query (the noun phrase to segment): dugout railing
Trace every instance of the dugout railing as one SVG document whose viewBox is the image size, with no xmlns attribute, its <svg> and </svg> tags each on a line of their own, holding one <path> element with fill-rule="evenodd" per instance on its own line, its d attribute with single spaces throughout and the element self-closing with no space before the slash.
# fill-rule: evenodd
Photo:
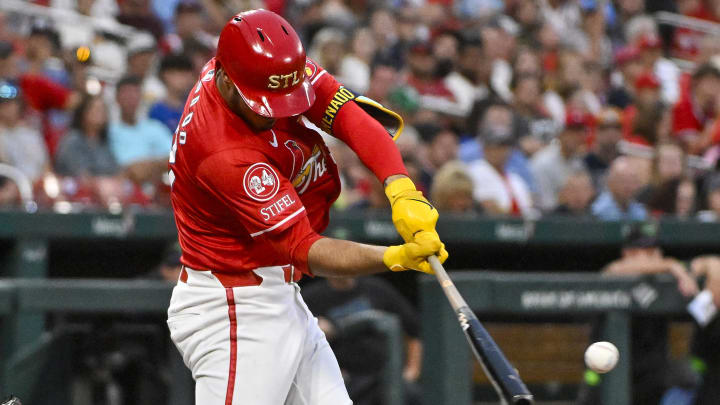
<svg viewBox="0 0 720 405">
<path fill-rule="evenodd" d="M 46 331 L 43 326 L 49 314 L 112 314 L 139 315 L 150 314 L 162 316 L 166 314 L 173 285 L 163 281 L 141 280 L 92 280 L 84 279 L 70 280 L 25 279 L 0 281 L 0 318 L 2 322 L 2 342 L 4 346 L 4 355 L 0 360 L 2 366 L 0 382 L 0 396 L 12 393 L 35 404 L 70 405 L 72 383 L 69 364 L 56 364 L 58 359 L 65 362 L 78 360 L 56 355 L 68 349 L 60 347 L 73 342 L 62 340 L 64 333 L 63 329 Z M 369 328 L 380 335 L 388 357 L 386 363 L 377 367 L 382 377 L 380 386 L 383 391 L 384 405 L 402 405 L 404 396 L 402 391 L 403 351 L 396 348 L 403 346 L 402 330 L 397 316 L 380 311 L 363 311 L 347 317 L 337 326 L 339 334 L 350 334 Z M 170 377 L 168 403 L 175 405 L 194 404 L 191 377 L 182 362 L 171 356 L 168 366 Z M 43 371 L 54 368 L 66 371 L 52 381 L 43 380 Z M 25 327 L 30 320 L 43 330 Z"/>
<path fill-rule="evenodd" d="M 490 315 L 496 321 L 505 316 L 516 322 L 531 322 L 550 317 L 571 319 L 575 322 L 594 321 L 600 325 L 600 335 L 617 346 L 621 354 L 617 368 L 603 376 L 600 386 L 602 405 L 631 405 L 631 366 L 630 362 L 631 342 L 631 316 L 640 314 L 673 317 L 685 315 L 687 302 L 677 291 L 677 284 L 671 276 L 609 277 L 598 274 L 574 273 L 506 273 L 469 271 L 451 274 L 460 292 L 481 319 Z M 421 296 L 422 336 L 424 342 L 423 377 L 424 395 L 427 404 L 440 405 L 472 404 L 473 391 L 471 375 L 473 358 L 464 337 L 440 287 L 433 277 L 423 277 L 420 283 Z M 584 362 L 580 354 L 577 363 Z M 497 341 L 501 348 L 504 342 Z M 519 369 L 521 378 L 524 370 Z M 548 375 L 548 381 L 554 376 Z"/>
</svg>

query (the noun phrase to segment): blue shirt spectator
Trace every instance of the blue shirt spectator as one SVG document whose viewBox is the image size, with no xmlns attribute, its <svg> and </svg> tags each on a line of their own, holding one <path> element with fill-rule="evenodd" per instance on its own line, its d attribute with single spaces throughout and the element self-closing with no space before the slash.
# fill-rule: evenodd
<svg viewBox="0 0 720 405">
<path fill-rule="evenodd" d="M 645 220 L 647 217 L 647 211 L 644 205 L 634 200 L 629 203 L 624 210 L 615 200 L 610 192 L 607 190 L 600 194 L 591 207 L 593 215 L 602 220 L 614 221 L 619 220 Z"/>
<path fill-rule="evenodd" d="M 593 215 L 602 220 L 644 220 L 649 216 L 646 207 L 634 198 L 641 186 L 640 182 L 637 175 L 637 169 L 631 160 L 626 157 L 620 157 L 615 159 L 610 167 L 606 182 L 606 188 L 598 197 L 592 205 L 591 210 Z"/>
<path fill-rule="evenodd" d="M 149 118 L 161 122 L 172 132 L 174 132 L 178 124 L 183 112 L 183 106 L 175 107 L 170 105 L 163 101 L 161 101 L 154 104 L 150 109 L 149 114 Z"/>
<path fill-rule="evenodd" d="M 167 157 L 171 146 L 172 134 L 163 124 L 155 120 L 149 119 L 136 122 L 133 126 L 123 122 L 116 122 L 111 124 L 109 128 L 110 148 L 118 163 L 122 166 L 126 166 L 130 164 L 146 160 L 155 160 Z"/>
<path fill-rule="evenodd" d="M 139 77 L 129 76 L 119 80 L 116 89 L 116 96 L 121 118 L 117 121 L 111 123 L 108 132 L 111 151 L 119 165 L 128 166 L 139 162 L 165 159 L 171 148 L 172 134 L 162 122 L 143 117 L 138 117 L 138 110 L 141 100 L 141 81 Z"/>
<path fill-rule="evenodd" d="M 149 117 L 159 121 L 166 125 L 171 132 L 175 131 L 183 112 L 186 99 L 196 79 L 193 70 L 192 62 L 186 55 L 180 54 L 171 54 L 164 57 L 160 64 L 159 75 L 166 89 L 166 97 L 152 106 L 149 112 Z"/>
</svg>

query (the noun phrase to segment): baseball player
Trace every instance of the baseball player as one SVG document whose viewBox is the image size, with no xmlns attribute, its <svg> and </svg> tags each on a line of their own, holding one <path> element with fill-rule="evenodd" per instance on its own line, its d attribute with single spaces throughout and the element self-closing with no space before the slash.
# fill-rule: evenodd
<svg viewBox="0 0 720 405">
<path fill-rule="evenodd" d="M 196 382 L 196 403 L 204 405 L 236 404 L 249 405 L 351 405 L 336 360 L 314 318 L 302 300 L 297 282 L 303 275 L 354 276 L 386 271 L 414 270 L 432 272 L 426 258 L 436 254 L 442 262 L 448 255 L 435 229 L 438 213 L 410 181 L 392 137 L 382 123 L 395 114 L 350 92 L 307 56 L 295 31 L 282 17 L 262 9 L 234 15 L 221 32 L 216 57 L 208 61 L 190 95 L 172 142 L 169 162 L 172 202 L 182 253 L 183 267 L 168 310 L 168 323 L 172 338 Z M 340 192 L 339 171 L 313 124 L 347 143 L 384 185 L 393 211 L 393 221 L 406 244 L 388 247 L 368 245 L 319 236 L 328 224 L 330 207 Z"/>
</svg>

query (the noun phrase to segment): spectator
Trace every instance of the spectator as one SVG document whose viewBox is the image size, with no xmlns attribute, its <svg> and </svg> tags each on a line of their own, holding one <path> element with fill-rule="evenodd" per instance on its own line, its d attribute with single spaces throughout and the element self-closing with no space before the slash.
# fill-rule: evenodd
<svg viewBox="0 0 720 405">
<path fill-rule="evenodd" d="M 654 161 L 654 175 L 653 182 L 656 184 L 661 184 L 664 182 L 679 178 L 685 173 L 686 157 L 684 152 L 678 145 L 672 144 L 662 144 L 657 147 Z"/>
<path fill-rule="evenodd" d="M 12 43 L 0 40 L 0 79 L 10 80 L 11 79 L 15 79 L 18 75 L 19 70 L 17 56 L 14 50 L 15 49 Z"/>
<path fill-rule="evenodd" d="M 607 189 L 602 192 L 597 198 L 592 205 L 592 212 L 595 217 L 602 220 L 643 220 L 647 218 L 647 211 L 644 205 L 635 200 L 635 196 L 640 186 L 637 176 L 636 170 L 631 160 L 625 157 L 619 157 L 614 161 L 610 167 L 606 182 Z"/>
<path fill-rule="evenodd" d="M 450 161 L 443 165 L 435 174 L 433 183 L 430 192 L 432 202 L 440 212 L 446 212 L 462 214 L 473 213 L 474 209 L 473 193 L 474 187 L 473 181 L 468 173 L 467 168 L 462 162 L 456 161 Z"/>
<path fill-rule="evenodd" d="M 108 114 L 106 106 L 101 96 L 88 96 L 84 97 L 75 111 L 70 131 L 60 142 L 55 160 L 55 169 L 58 174 L 66 176 L 84 177 L 105 176 L 113 176 L 119 172 L 119 167 L 110 149 L 108 141 Z"/>
<path fill-rule="evenodd" d="M 720 222 L 720 175 L 716 174 L 707 181 L 706 188 L 706 203 L 707 209 L 698 213 L 698 217 L 701 221 L 708 222 Z"/>
<path fill-rule="evenodd" d="M 347 39 L 345 33 L 340 29 L 331 27 L 327 27 L 319 31 L 313 38 L 312 44 L 307 54 L 331 74 L 335 75 L 339 75 L 342 61 L 346 53 L 346 45 Z"/>
<path fill-rule="evenodd" d="M 681 179 L 685 173 L 685 155 L 682 149 L 678 145 L 672 144 L 662 144 L 657 147 L 652 164 L 652 174 L 649 185 L 639 192 L 638 200 L 647 204 L 652 211 L 659 214 L 664 213 L 671 214 L 675 211 L 674 204 L 674 198 L 677 193 L 677 189 Z"/>
<path fill-rule="evenodd" d="M 519 47 L 513 62 L 513 72 L 514 74 L 513 79 L 518 76 L 533 76 L 540 77 L 543 73 L 543 68 L 538 53 L 533 49 L 526 46 Z"/>
<path fill-rule="evenodd" d="M 561 189 L 558 197 L 559 205 L 552 213 L 556 215 L 581 217 L 590 215 L 590 205 L 595 195 L 595 189 L 591 177 L 587 171 L 579 170 L 570 175 Z"/>
<path fill-rule="evenodd" d="M 687 158 L 685 153 L 679 145 L 671 143 L 666 143 L 656 146 L 652 163 L 652 172 L 651 185 L 658 186 L 665 182 L 682 177 L 686 172 L 686 162 Z"/>
<path fill-rule="evenodd" d="M 713 119 L 717 113 L 716 99 L 720 93 L 720 70 L 712 64 L 705 64 L 697 68 L 692 77 L 690 86 L 681 95 L 678 101 L 674 106 L 672 112 L 672 133 L 683 145 L 686 150 L 692 154 L 702 153 L 707 147 L 719 141 L 720 133 L 713 124 Z"/>
<path fill-rule="evenodd" d="M 581 11 L 578 3 L 569 1 L 557 0 L 544 0 L 540 2 L 540 10 L 545 21 L 551 24 L 561 40 L 568 47 L 577 47 L 577 42 L 579 38 L 583 37 L 583 33 L 580 28 L 581 20 Z"/>
<path fill-rule="evenodd" d="M 448 130 L 436 130 L 423 150 L 425 155 L 423 160 L 424 164 L 422 173 L 423 183 L 428 189 L 433 182 L 433 178 L 438 170 L 446 163 L 457 158 L 458 144 L 458 138 L 456 134 Z"/>
<path fill-rule="evenodd" d="M 565 127 L 556 140 L 535 154 L 530 163 L 532 174 L 538 186 L 539 198 L 539 207 L 544 211 L 552 211 L 557 205 L 557 198 L 560 188 L 564 185 L 569 174 L 578 168 L 582 167 L 580 156 L 583 151 L 587 133 L 587 118 L 581 113 L 572 111 L 567 114 Z"/>
<path fill-rule="evenodd" d="M 540 12 L 538 4 L 535 0 L 520 0 L 512 11 L 511 17 L 520 25 L 519 42 L 527 44 L 533 44 L 537 41 L 534 34 L 536 33 L 539 28 L 542 21 L 540 17 Z"/>
<path fill-rule="evenodd" d="M 409 73 L 406 80 L 408 86 L 414 88 L 421 97 L 420 104 L 422 108 L 432 111 L 451 114 L 458 113 L 454 106 L 456 101 L 452 92 L 448 89 L 443 81 L 435 75 L 437 67 L 437 62 L 432 53 L 431 43 L 420 41 L 412 44 L 409 51 L 408 60 Z"/>
<path fill-rule="evenodd" d="M 163 43 L 169 48 L 170 52 L 175 53 L 186 52 L 188 45 L 192 42 L 196 41 L 208 47 L 214 47 L 217 42 L 217 38 L 206 32 L 204 28 L 206 22 L 202 13 L 203 10 L 201 5 L 193 1 L 178 1 L 174 11 L 174 24 L 175 32 L 166 36 Z"/>
<path fill-rule="evenodd" d="M 142 79 L 142 101 L 143 110 L 146 111 L 150 104 L 165 97 L 165 88 L 162 83 L 153 73 L 152 69 L 155 62 L 158 51 L 156 42 L 153 37 L 145 33 L 141 33 L 130 39 L 127 48 L 127 69 L 126 76 L 134 76 Z"/>
<path fill-rule="evenodd" d="M 444 78 L 444 84 L 453 95 L 456 102 L 458 116 L 467 117 L 470 113 L 474 104 L 479 101 L 487 99 L 489 95 L 489 90 L 487 83 L 490 66 L 489 62 L 482 58 L 482 42 L 476 39 L 467 38 L 460 41 L 457 68 Z"/>
<path fill-rule="evenodd" d="M 24 118 L 32 116 L 33 120 L 39 122 L 36 126 L 42 128 L 42 135 L 49 153 L 52 157 L 59 140 L 67 129 L 69 119 L 66 112 L 76 106 L 80 98 L 78 92 L 66 87 L 52 77 L 56 76 L 62 79 L 67 77 L 61 62 L 51 57 L 53 53 L 53 43 L 57 38 L 55 32 L 48 28 L 42 28 L 36 27 L 30 47 L 31 60 L 36 61 L 31 64 L 32 68 L 23 70 L 24 63 L 20 58 L 17 47 L 7 42 L 0 42 L 0 80 L 5 80 L 18 86 L 26 106 L 31 107 L 23 112 Z"/>
<path fill-rule="evenodd" d="M 3 161 L 18 169 L 33 183 L 39 180 L 49 169 L 49 156 L 41 135 L 38 131 L 26 125 L 22 120 L 24 105 L 22 94 L 19 88 L 7 82 L 0 82 L 0 149 Z"/>
<path fill-rule="evenodd" d="M 508 21 L 499 16 L 481 28 L 480 33 L 483 43 L 483 47 L 484 59 L 492 63 L 489 83 L 494 93 L 505 102 L 510 102 L 512 98 L 512 94 L 510 90 L 510 84 L 513 73 L 509 61 L 514 52 L 515 42 L 513 36 L 508 31 L 508 26 L 501 23 Z"/>
<path fill-rule="evenodd" d="M 119 13 L 116 18 L 118 22 L 137 28 L 138 30 L 150 32 L 157 42 L 161 39 L 164 33 L 163 22 L 153 14 L 150 5 L 150 0 L 126 0 L 119 3 Z"/>
<path fill-rule="evenodd" d="M 682 178 L 684 179 L 677 178 L 664 183 L 659 187 L 654 190 L 647 203 L 647 207 L 653 215 L 660 216 L 660 215 L 673 216 L 680 218 L 687 218 L 694 214 L 696 195 L 696 186 L 692 179 Z"/>
<path fill-rule="evenodd" d="M 551 141 L 557 133 L 557 127 L 542 103 L 542 91 L 540 77 L 533 75 L 527 74 L 514 77 L 511 86 L 513 93 L 513 107 L 519 124 L 518 132 L 523 135 L 519 142 L 522 150 L 527 156 L 531 156 Z"/>
<path fill-rule="evenodd" d="M 634 87 L 637 80 L 643 73 L 643 66 L 640 59 L 640 52 L 635 46 L 627 46 L 617 50 L 614 57 L 615 63 L 620 69 L 611 76 L 611 88 L 608 94 L 608 103 L 623 110 L 631 104 L 635 91 Z"/>
<path fill-rule="evenodd" d="M 679 97 L 679 84 L 680 70 L 672 61 L 663 57 L 662 48 L 662 42 L 657 33 L 646 33 L 639 38 L 637 45 L 641 52 L 641 58 L 646 72 L 652 72 L 658 79 L 661 85 L 661 89 L 662 101 L 669 105 L 675 104 Z"/>
<path fill-rule="evenodd" d="M 347 87 L 358 93 L 366 94 L 370 86 L 371 72 L 370 66 L 376 50 L 371 31 L 366 28 L 357 29 L 353 36 L 351 46 L 351 52 L 343 57 L 340 65 L 339 80 Z"/>
<path fill-rule="evenodd" d="M 475 137 L 466 140 L 461 143 L 458 151 L 458 155 L 461 160 L 468 163 L 477 159 L 482 158 L 482 141 L 477 135 L 486 128 L 503 128 L 509 131 L 514 131 L 515 119 L 514 112 L 510 106 L 499 100 L 493 100 L 482 107 L 482 110 L 478 109 L 474 110 L 469 120 L 468 128 Z"/>
<path fill-rule="evenodd" d="M 70 78 L 61 60 L 56 57 L 55 52 L 62 49 L 58 32 L 48 24 L 37 25 L 32 28 L 26 42 L 25 56 L 28 64 L 27 73 L 42 75 L 50 79 L 56 83 L 65 87 L 70 86 Z"/>
<path fill-rule="evenodd" d="M 669 140 L 669 116 L 663 103 L 660 98 L 660 84 L 654 75 L 650 74 L 643 74 L 636 80 L 635 87 L 636 93 L 634 99 L 634 105 L 628 107 L 625 111 L 625 115 L 626 123 L 632 126 L 624 130 L 624 136 L 627 141 L 647 146 L 653 146 L 660 142 Z"/>
<path fill-rule="evenodd" d="M 528 186 L 519 176 L 507 170 L 506 166 L 512 149 L 518 144 L 513 134 L 502 128 L 487 128 L 480 135 L 483 141 L 485 158 L 474 161 L 470 164 L 468 170 L 474 184 L 473 198 L 482 206 L 484 212 L 493 215 L 506 215 L 530 217 L 534 216 L 532 197 Z"/>
<path fill-rule="evenodd" d="M 166 88 L 166 95 L 164 99 L 151 106 L 149 113 L 149 118 L 159 121 L 166 125 L 171 132 L 175 131 L 181 117 L 184 107 L 186 99 L 195 81 L 195 76 L 191 60 L 184 55 L 169 55 L 163 58 L 159 68 L 158 75 Z"/>
<path fill-rule="evenodd" d="M 589 153 L 583 159 L 585 166 L 592 177 L 593 183 L 596 187 L 603 183 L 604 177 L 612 161 L 619 155 L 618 144 L 622 138 L 620 115 L 616 108 L 605 108 L 598 117 L 598 125 L 595 133 L 595 137 Z"/>
<path fill-rule="evenodd" d="M 111 123 L 108 131 L 110 148 L 116 160 L 120 166 L 124 167 L 129 177 L 138 183 L 149 181 L 159 178 L 167 169 L 167 155 L 170 148 L 172 134 L 163 123 L 137 115 L 141 100 L 141 78 L 129 76 L 120 80 L 116 87 L 116 96 L 120 111 L 120 119 Z"/>
<path fill-rule="evenodd" d="M 674 201 L 674 206 L 672 212 L 676 218 L 683 219 L 691 218 L 695 214 L 696 208 L 697 190 L 695 182 L 689 178 L 684 178 L 679 183 L 676 189 L 675 198 L 670 200 Z"/>
<path fill-rule="evenodd" d="M 398 30 L 399 25 L 393 13 L 389 9 L 379 8 L 370 15 L 369 25 L 377 48 L 377 52 L 375 56 L 374 64 L 390 66 L 398 70 L 404 65 L 402 51 L 403 45 L 400 41 Z M 402 19 L 407 18 L 400 14 L 398 18 Z"/>
<path fill-rule="evenodd" d="M 390 105 L 389 99 L 391 90 L 392 90 L 397 86 L 398 74 L 397 70 L 391 66 L 385 65 L 376 65 L 373 69 L 368 89 L 366 95 L 370 98 L 379 102 L 384 105 Z"/>
<path fill-rule="evenodd" d="M 479 135 L 487 129 L 493 129 L 498 128 L 517 133 L 516 125 L 517 121 L 510 106 L 499 100 L 492 100 L 486 104 L 480 117 L 479 125 L 472 116 L 477 112 L 473 112 L 469 121 L 475 123 L 469 124 L 471 128 L 478 128 L 473 132 L 477 134 L 474 138 L 466 139 L 460 145 L 458 151 L 458 157 L 464 162 L 469 163 L 483 157 L 482 139 Z M 528 161 L 523 152 L 516 148 L 511 153 L 508 163 L 507 169 L 521 177 L 532 191 L 535 191 L 536 185 L 530 170 Z"/>
<path fill-rule="evenodd" d="M 406 386 L 406 404 L 414 404 L 420 401 L 416 384 L 421 370 L 422 344 L 419 338 L 419 330 L 418 315 L 410 303 L 387 282 L 378 277 L 363 277 L 361 278 L 332 278 L 322 279 L 302 289 L 303 297 L 309 308 L 318 318 L 318 323 L 329 340 L 345 378 L 345 382 L 353 402 L 358 405 L 374 405 L 382 402 L 380 385 L 381 381 L 378 369 L 386 362 L 387 356 L 382 350 L 382 344 L 378 335 L 368 331 L 350 336 L 340 334 L 337 325 L 341 321 L 348 316 L 365 310 L 378 310 L 398 315 L 406 340 L 406 354 L 403 375 Z"/>
</svg>

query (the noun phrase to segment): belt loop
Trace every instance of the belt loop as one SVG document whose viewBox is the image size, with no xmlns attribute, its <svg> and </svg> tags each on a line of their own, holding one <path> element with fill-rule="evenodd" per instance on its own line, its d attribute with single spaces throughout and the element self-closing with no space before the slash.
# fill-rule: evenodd
<svg viewBox="0 0 720 405">
<path fill-rule="evenodd" d="M 290 266 L 291 268 L 290 279 L 290 283 L 294 284 L 295 283 L 294 272 L 294 265 L 291 264 Z"/>
</svg>

